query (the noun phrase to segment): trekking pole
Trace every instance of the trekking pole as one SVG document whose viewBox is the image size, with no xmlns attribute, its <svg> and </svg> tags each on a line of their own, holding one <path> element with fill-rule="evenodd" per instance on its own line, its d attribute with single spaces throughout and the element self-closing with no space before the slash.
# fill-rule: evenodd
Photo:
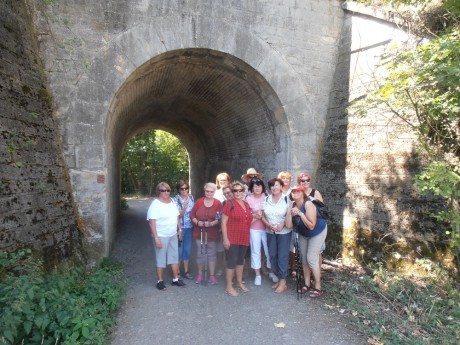
<svg viewBox="0 0 460 345">
<path fill-rule="evenodd" d="M 302 297 L 302 288 L 303 276 L 302 259 L 302 255 L 300 249 L 299 240 L 298 227 L 300 219 L 300 217 L 296 216 L 295 215 L 294 221 L 295 219 L 294 236 L 295 260 L 296 260 L 296 267 L 297 285 L 296 283 L 297 291 L 297 299 L 298 301 Z"/>
<path fill-rule="evenodd" d="M 203 228 L 201 228 L 201 254 L 206 256 L 205 257 L 205 262 L 203 270 L 203 282 L 202 280 L 203 285 L 207 286 L 207 281 L 208 261 L 208 250 L 207 246 L 208 242 L 208 228 L 204 228 L 205 232 L 204 236 L 205 238 L 204 243 L 203 241 Z M 203 222 L 204 222 L 208 221 L 207 220 L 206 218 Z"/>
</svg>

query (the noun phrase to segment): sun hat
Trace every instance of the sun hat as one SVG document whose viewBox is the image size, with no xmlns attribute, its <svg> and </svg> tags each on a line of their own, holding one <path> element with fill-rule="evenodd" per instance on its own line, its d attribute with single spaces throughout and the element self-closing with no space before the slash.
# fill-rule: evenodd
<svg viewBox="0 0 460 345">
<path fill-rule="evenodd" d="M 247 173 L 242 175 L 241 178 L 241 180 L 247 183 L 249 183 L 251 179 L 252 178 L 256 177 L 260 179 L 261 179 L 265 176 L 264 175 L 263 173 L 258 173 L 255 168 L 249 168 L 247 171 Z"/>
</svg>

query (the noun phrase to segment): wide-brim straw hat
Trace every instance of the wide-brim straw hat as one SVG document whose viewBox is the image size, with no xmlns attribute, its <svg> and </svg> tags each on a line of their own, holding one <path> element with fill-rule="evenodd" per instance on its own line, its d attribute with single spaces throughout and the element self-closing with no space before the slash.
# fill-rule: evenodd
<svg viewBox="0 0 460 345">
<path fill-rule="evenodd" d="M 258 173 L 255 168 L 249 168 L 247 171 L 247 173 L 242 175 L 241 178 L 241 180 L 247 183 L 249 183 L 254 176 L 255 176 L 260 179 L 261 179 L 265 176 L 264 175 L 263 173 Z"/>
</svg>

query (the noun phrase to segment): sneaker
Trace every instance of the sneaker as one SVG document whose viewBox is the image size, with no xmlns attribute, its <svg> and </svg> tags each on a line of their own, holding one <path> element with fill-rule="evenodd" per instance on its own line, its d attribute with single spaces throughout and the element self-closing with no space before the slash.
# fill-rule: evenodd
<svg viewBox="0 0 460 345">
<path fill-rule="evenodd" d="M 257 275 L 255 278 L 254 283 L 255 285 L 260 286 L 261 284 L 261 282 L 262 280 L 260 275 Z"/>
<path fill-rule="evenodd" d="M 277 283 L 279 280 L 277 276 L 272 272 L 269 273 L 269 278 L 274 282 L 272 283 Z"/>
<path fill-rule="evenodd" d="M 213 285 L 217 284 L 217 280 L 215 276 L 214 275 L 210 275 L 208 282 L 212 285 Z"/>
<path fill-rule="evenodd" d="M 165 283 L 164 285 L 164 281 L 160 280 L 162 281 L 158 281 L 156 285 L 157 289 L 160 290 L 165 290 L 166 288 Z"/>
<path fill-rule="evenodd" d="M 198 274 L 196 277 L 195 283 L 198 284 L 200 284 L 203 280 L 203 278 L 202 274 Z"/>
<path fill-rule="evenodd" d="M 172 285 L 180 287 L 184 287 L 187 285 L 180 279 L 179 279 L 175 281 L 173 279 L 172 284 Z"/>
</svg>

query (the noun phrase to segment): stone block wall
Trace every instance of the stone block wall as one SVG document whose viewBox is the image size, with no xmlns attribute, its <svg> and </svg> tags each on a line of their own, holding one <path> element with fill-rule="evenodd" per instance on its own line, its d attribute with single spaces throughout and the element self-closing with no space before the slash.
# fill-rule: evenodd
<svg viewBox="0 0 460 345">
<path fill-rule="evenodd" d="M 32 21 L 26 1 L 5 0 L 0 7 L 0 105 L 0 250 L 9 251 L 24 247 L 31 248 L 43 254 L 49 264 L 57 263 L 74 255 L 81 256 L 80 231 L 74 209 L 68 176 L 64 163 L 57 124 L 52 114 L 52 100 L 48 92 L 42 68 Z"/>
<path fill-rule="evenodd" d="M 339 48 L 339 59 L 334 79 L 335 83 L 330 99 L 327 128 L 322 149 L 317 184 L 332 212 L 334 218 L 329 228 L 328 241 L 331 252 L 342 254 L 347 262 L 364 261 L 384 262 L 391 267 L 407 266 L 419 259 L 431 258 L 447 264 L 452 260 L 446 249 L 444 230 L 434 223 L 430 215 L 443 206 L 440 201 L 419 194 L 413 184 L 413 177 L 421 170 L 421 162 L 416 152 L 414 136 L 395 118 L 388 114 L 369 113 L 364 118 L 346 110 L 350 102 L 365 95 L 374 78 L 378 78 L 380 58 L 387 47 L 396 42 L 405 42 L 410 36 L 396 25 L 354 8 L 347 10 Z"/>
</svg>

